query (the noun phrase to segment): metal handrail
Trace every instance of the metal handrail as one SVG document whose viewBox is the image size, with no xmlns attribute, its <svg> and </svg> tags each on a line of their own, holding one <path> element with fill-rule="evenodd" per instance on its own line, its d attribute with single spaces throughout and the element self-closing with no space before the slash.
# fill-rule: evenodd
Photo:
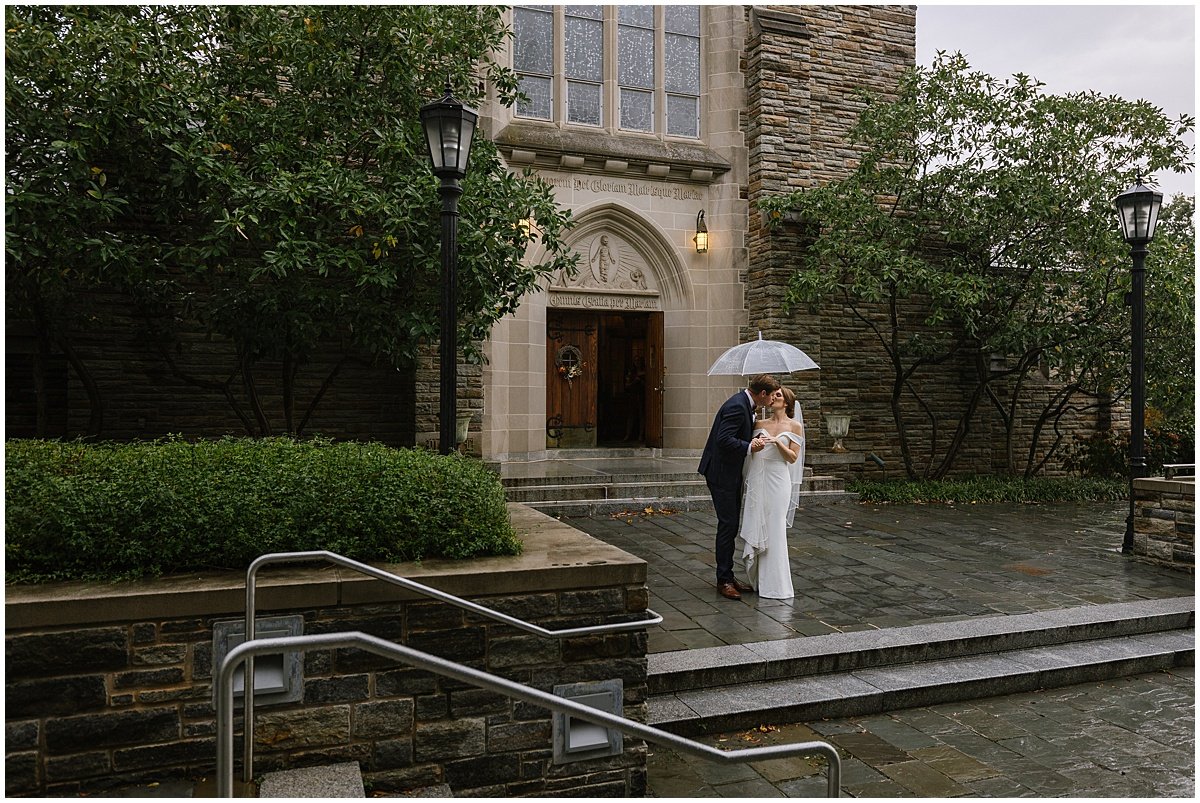
<svg viewBox="0 0 1200 803">
<path fill-rule="evenodd" d="M 217 780 L 219 797 L 233 797 L 233 675 L 238 665 L 258 654 L 290 650 L 301 652 L 355 647 L 378 655 L 403 661 L 413 666 L 605 727 L 612 728 L 642 739 L 723 764 L 735 764 L 813 754 L 823 755 L 828 762 L 827 797 L 839 797 L 842 760 L 836 748 L 828 742 L 817 741 L 725 751 L 567 699 L 363 633 L 352 632 L 306 635 L 247 641 L 231 650 L 221 662 L 217 675 L 218 690 L 217 711 Z"/>
<path fill-rule="evenodd" d="M 448 593 L 326 550 L 316 550 L 285 553 L 269 553 L 255 559 L 246 571 L 245 643 L 255 640 L 256 598 L 256 579 L 259 568 L 268 564 L 308 562 L 322 560 L 340 565 L 375 578 L 456 606 L 481 616 L 548 638 L 559 638 L 642 629 L 662 622 L 664 617 L 649 609 L 645 610 L 650 618 L 608 624 L 551 630 L 469 601 Z M 246 662 L 244 689 L 244 727 L 243 782 L 250 782 L 253 771 L 254 694 L 254 661 L 252 655 Z M 274 644 L 280 639 L 271 639 Z"/>
</svg>

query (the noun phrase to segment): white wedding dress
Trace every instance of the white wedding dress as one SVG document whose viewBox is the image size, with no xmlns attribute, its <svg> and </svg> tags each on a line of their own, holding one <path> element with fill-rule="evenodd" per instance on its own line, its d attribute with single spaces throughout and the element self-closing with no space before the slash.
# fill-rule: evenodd
<svg viewBox="0 0 1200 803">
<path fill-rule="evenodd" d="M 744 469 L 745 486 L 739 535 L 747 580 L 755 588 L 759 597 L 774 599 L 789 599 L 794 597 L 787 543 L 787 529 L 793 521 L 803 474 L 804 438 L 788 431 L 778 437 L 789 439 L 799 446 L 799 456 L 795 463 L 788 463 L 778 448 L 772 444 L 746 458 Z M 757 429 L 754 435 L 765 434 L 765 430 Z"/>
</svg>

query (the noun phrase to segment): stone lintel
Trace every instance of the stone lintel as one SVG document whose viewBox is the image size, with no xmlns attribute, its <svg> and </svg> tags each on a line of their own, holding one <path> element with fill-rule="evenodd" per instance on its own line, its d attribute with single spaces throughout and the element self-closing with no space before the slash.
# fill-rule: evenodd
<svg viewBox="0 0 1200 803">
<path fill-rule="evenodd" d="M 730 163 L 718 153 L 699 142 L 663 140 L 653 136 L 611 135 L 605 132 L 562 128 L 553 125 L 518 121 L 510 124 L 496 134 L 494 142 L 510 164 L 530 165 L 543 169 L 560 169 L 566 167 L 580 173 L 600 173 L 692 183 L 708 184 L 731 169 Z"/>
</svg>

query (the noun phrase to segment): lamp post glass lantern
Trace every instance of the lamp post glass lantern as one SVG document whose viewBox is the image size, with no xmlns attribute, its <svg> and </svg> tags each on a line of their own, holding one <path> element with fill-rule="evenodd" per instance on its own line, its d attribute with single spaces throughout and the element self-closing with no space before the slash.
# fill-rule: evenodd
<svg viewBox="0 0 1200 803">
<path fill-rule="evenodd" d="M 1125 304 L 1131 307 L 1131 411 L 1129 505 L 1127 524 L 1121 551 L 1128 554 L 1133 548 L 1136 511 L 1134 482 L 1145 475 L 1144 436 L 1145 394 L 1144 328 L 1145 324 L 1144 265 L 1149 243 L 1153 238 L 1163 197 L 1161 193 L 1146 187 L 1139 176 L 1135 186 L 1113 199 L 1124 238 L 1131 248 L 1132 264 L 1132 288 Z"/>
<path fill-rule="evenodd" d="M 457 254 L 458 201 L 462 194 L 460 182 L 465 176 L 478 113 L 453 97 L 448 79 L 443 97 L 422 107 L 419 114 L 428 143 L 433 172 L 440 180 L 441 214 L 441 258 L 442 278 L 440 349 L 440 411 L 439 452 L 448 455 L 456 446 L 457 326 Z"/>
</svg>

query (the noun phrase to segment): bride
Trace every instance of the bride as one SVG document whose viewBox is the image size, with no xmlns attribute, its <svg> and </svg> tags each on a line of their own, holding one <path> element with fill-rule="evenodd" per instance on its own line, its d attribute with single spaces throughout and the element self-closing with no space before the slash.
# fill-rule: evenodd
<svg viewBox="0 0 1200 803">
<path fill-rule="evenodd" d="M 790 389 L 781 387 L 769 400 L 770 418 L 757 423 L 754 435 L 767 441 L 767 447 L 746 457 L 743 471 L 745 488 L 739 537 L 743 542 L 743 559 L 750 584 L 755 586 L 760 597 L 779 599 L 794 598 L 786 533 L 793 521 L 802 479 L 805 444 L 802 414 Z"/>
</svg>

